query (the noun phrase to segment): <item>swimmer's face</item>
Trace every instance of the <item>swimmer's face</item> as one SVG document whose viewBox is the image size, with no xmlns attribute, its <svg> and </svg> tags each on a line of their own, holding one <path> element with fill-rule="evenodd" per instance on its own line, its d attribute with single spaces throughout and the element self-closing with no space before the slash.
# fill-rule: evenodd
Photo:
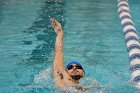
<svg viewBox="0 0 140 93">
<path fill-rule="evenodd" d="M 70 76 L 77 76 L 78 75 L 82 77 L 84 76 L 84 72 L 82 67 L 81 66 L 76 64 L 74 64 L 70 65 L 67 69 L 67 71 Z"/>
</svg>

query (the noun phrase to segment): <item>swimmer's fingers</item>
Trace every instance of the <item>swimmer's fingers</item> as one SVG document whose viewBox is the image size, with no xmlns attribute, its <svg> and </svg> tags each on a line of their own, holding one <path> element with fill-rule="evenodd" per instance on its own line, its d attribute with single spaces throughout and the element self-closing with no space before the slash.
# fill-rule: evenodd
<svg viewBox="0 0 140 93">
<path fill-rule="evenodd" d="M 62 28 L 60 23 L 56 20 L 51 18 L 50 20 L 52 24 L 52 26 L 54 29 L 57 34 L 59 32 L 57 31 L 62 31 Z"/>
<path fill-rule="evenodd" d="M 55 28 L 57 26 L 56 21 L 56 20 L 51 18 L 50 20 L 52 24 L 53 28 Z"/>
</svg>

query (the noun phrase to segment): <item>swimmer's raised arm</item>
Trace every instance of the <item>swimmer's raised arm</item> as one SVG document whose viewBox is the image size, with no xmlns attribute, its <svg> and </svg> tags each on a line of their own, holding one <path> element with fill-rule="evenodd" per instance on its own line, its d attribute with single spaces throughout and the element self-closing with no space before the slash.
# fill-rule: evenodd
<svg viewBox="0 0 140 93">
<path fill-rule="evenodd" d="M 54 29 L 57 35 L 55 43 L 55 51 L 54 55 L 53 70 L 53 76 L 55 79 L 57 75 L 58 76 L 57 74 L 63 73 L 61 71 L 65 70 L 64 69 L 64 62 L 63 47 L 63 32 L 62 27 L 60 23 L 54 19 L 51 18 L 50 20 L 52 24 L 52 26 Z"/>
</svg>

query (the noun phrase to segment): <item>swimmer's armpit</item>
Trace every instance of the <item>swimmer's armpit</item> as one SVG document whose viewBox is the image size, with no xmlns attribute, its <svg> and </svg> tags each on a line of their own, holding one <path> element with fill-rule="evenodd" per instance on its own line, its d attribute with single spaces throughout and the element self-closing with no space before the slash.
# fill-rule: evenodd
<svg viewBox="0 0 140 93">
<path fill-rule="evenodd" d="M 57 70 L 57 75 L 61 78 L 59 79 L 63 79 L 63 74 L 58 71 Z"/>
</svg>

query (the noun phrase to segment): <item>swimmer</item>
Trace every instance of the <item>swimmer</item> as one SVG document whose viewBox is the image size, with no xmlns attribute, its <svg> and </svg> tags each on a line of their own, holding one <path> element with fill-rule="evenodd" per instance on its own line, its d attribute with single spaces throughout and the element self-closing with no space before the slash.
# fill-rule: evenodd
<svg viewBox="0 0 140 93">
<path fill-rule="evenodd" d="M 73 61 L 67 64 L 66 69 L 64 66 L 64 61 L 63 46 L 63 37 L 64 35 L 61 24 L 56 20 L 51 18 L 50 20 L 53 28 L 57 35 L 56 37 L 55 46 L 54 60 L 53 65 L 53 79 L 55 84 L 59 87 L 63 88 L 63 89 L 70 86 L 75 87 L 77 89 L 89 89 L 89 87 L 85 87 L 79 84 L 79 82 L 80 78 L 84 78 L 85 76 L 85 72 L 82 66 L 79 62 Z"/>
</svg>

